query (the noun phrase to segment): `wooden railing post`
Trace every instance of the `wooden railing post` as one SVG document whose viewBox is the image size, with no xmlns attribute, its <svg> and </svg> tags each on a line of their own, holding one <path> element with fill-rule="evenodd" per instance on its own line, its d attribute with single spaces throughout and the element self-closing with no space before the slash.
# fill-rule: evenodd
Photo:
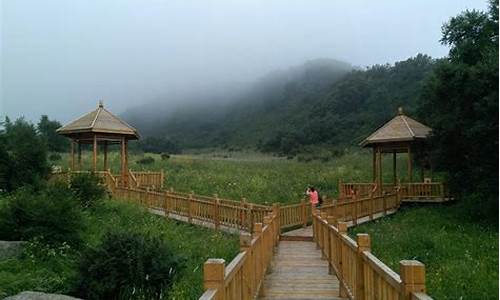
<svg viewBox="0 0 500 300">
<path fill-rule="evenodd" d="M 411 292 L 426 292 L 425 283 L 425 266 L 421 262 L 414 260 L 401 260 L 400 263 L 400 267 L 401 289 L 401 300 L 411 300 Z"/>
<path fill-rule="evenodd" d="M 217 194 L 214 194 L 215 202 L 213 216 L 214 214 L 214 226 L 217 231 L 219 229 L 220 221 L 220 201 Z"/>
<path fill-rule="evenodd" d="M 332 233 L 329 228 L 328 232 L 329 242 L 329 246 L 328 262 L 328 266 L 329 274 L 333 274 L 334 272 L 334 270 L 332 266 L 333 262 L 332 256 L 335 250 L 336 249 L 332 249 L 333 247 L 332 237 Z M 337 219 L 334 217 L 336 216 L 328 216 L 327 219 L 328 224 L 334 226 L 338 225 L 337 224 Z"/>
<path fill-rule="evenodd" d="M 248 221 L 247 219 L 248 225 L 248 231 L 251 233 L 255 232 L 254 231 L 254 216 L 253 212 L 254 208 L 253 209 L 253 204 L 249 204 L 248 211 L 247 209 L 248 215 Z"/>
<path fill-rule="evenodd" d="M 320 225 L 321 229 L 320 230 L 320 236 L 321 256 L 322 259 L 326 259 L 327 258 L 326 256 L 327 244 L 326 246 L 327 241 L 326 232 L 327 234 L 327 229 L 323 222 Z M 328 217 L 326 212 L 321 212 L 320 214 L 322 221 L 327 221 L 327 217 Z"/>
<path fill-rule="evenodd" d="M 225 266 L 225 259 L 208 259 L 204 264 L 204 288 L 207 289 L 214 288 L 212 289 L 217 289 L 216 300 L 225 300 L 224 286 Z"/>
<path fill-rule="evenodd" d="M 165 176 L 164 174 L 164 170 L 162 169 L 161 169 L 160 184 L 160 189 L 163 189 Z"/>
<path fill-rule="evenodd" d="M 344 282 L 343 277 L 344 279 L 344 268 L 343 263 L 344 265 L 343 258 L 343 251 L 342 246 L 339 247 L 340 250 L 338 254 L 337 254 L 339 258 L 339 266 L 338 270 L 339 274 L 336 275 L 339 277 L 340 285 L 340 289 L 339 287 L 340 293 L 340 297 L 348 297 L 348 293 L 346 288 L 343 283 Z M 347 235 L 347 223 L 345 222 L 338 222 L 337 225 L 338 232 L 340 236 L 340 240 L 342 241 L 342 237 L 343 235 Z M 341 246 L 343 244 L 341 241 Z"/>
<path fill-rule="evenodd" d="M 246 260 L 250 263 L 246 263 L 243 265 L 242 280 L 242 290 L 243 288 L 242 295 L 243 295 L 242 299 L 249 299 L 252 297 L 255 287 L 255 282 L 254 265 L 255 261 L 251 247 L 252 237 L 250 234 L 245 233 L 240 235 L 240 251 L 247 251 L 247 256 Z"/>
<path fill-rule="evenodd" d="M 193 211 L 192 213 L 193 201 L 193 193 L 192 191 L 189 195 L 188 200 L 188 223 L 192 223 L 192 217 Z"/>
<path fill-rule="evenodd" d="M 241 209 L 239 213 L 239 224 L 237 224 L 238 228 L 244 228 L 246 223 L 246 214 L 247 210 L 246 209 L 247 205 L 246 198 L 241 198 L 240 205 Z"/>
<path fill-rule="evenodd" d="M 361 233 L 357 235 L 357 249 L 356 272 L 356 283 L 355 300 L 365 300 L 364 293 L 365 289 L 364 274 L 364 266 L 363 251 L 371 251 L 371 247 L 370 236 L 367 234 Z"/>
<path fill-rule="evenodd" d="M 278 240 L 277 238 L 281 232 L 281 228 L 280 209 L 280 203 L 273 203 L 273 214 L 274 214 L 276 219 L 275 222 L 276 229 L 278 234 L 273 236 L 274 245 L 276 246 L 278 242 Z"/>
<path fill-rule="evenodd" d="M 353 225 L 357 225 L 358 217 L 358 203 L 357 194 L 355 191 L 353 194 L 353 204 L 354 208 L 353 219 Z"/>
<path fill-rule="evenodd" d="M 387 212 L 385 211 L 387 211 L 386 196 L 386 192 L 384 191 L 382 192 L 383 208 L 383 216 L 386 216 Z"/>
<path fill-rule="evenodd" d="M 308 216 L 307 215 L 307 209 L 306 204 L 307 206 L 306 200 L 302 199 L 301 201 L 301 205 L 302 221 L 302 225 L 304 229 L 307 225 Z"/>
</svg>

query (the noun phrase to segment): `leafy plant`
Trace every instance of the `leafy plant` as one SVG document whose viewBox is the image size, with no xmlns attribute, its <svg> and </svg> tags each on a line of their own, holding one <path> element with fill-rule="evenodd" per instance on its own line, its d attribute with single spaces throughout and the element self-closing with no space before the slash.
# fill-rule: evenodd
<svg viewBox="0 0 500 300">
<path fill-rule="evenodd" d="M 80 266 L 80 282 L 78 288 L 80 296 L 90 299 L 158 299 L 165 297 L 165 291 L 173 282 L 182 267 L 182 258 L 172 252 L 163 239 L 137 233 L 125 232 L 109 232 L 99 246 L 84 253 Z"/>
<path fill-rule="evenodd" d="M 146 165 L 153 164 L 155 162 L 154 158 L 150 156 L 147 156 L 141 159 L 137 160 L 137 164 L 141 164 Z"/>
<path fill-rule="evenodd" d="M 4 205 L 0 206 L 0 239 L 9 240 L 28 240 L 36 238 L 45 243 L 53 244 L 64 243 L 71 245 L 79 245 L 81 242 L 81 232 L 83 228 L 83 223 L 81 210 L 72 192 L 63 183 L 55 183 L 54 185 L 50 185 L 45 189 L 38 191 L 31 187 L 23 187 L 10 196 L 6 197 Z"/>
<path fill-rule="evenodd" d="M 57 161 L 61 160 L 62 157 L 61 156 L 59 153 L 53 153 L 49 155 L 49 160 L 52 161 Z"/>
<path fill-rule="evenodd" d="M 79 201 L 82 207 L 86 208 L 95 206 L 97 202 L 103 199 L 105 195 L 105 189 L 103 185 L 101 185 L 101 179 L 94 174 L 90 173 L 79 173 L 71 176 L 70 187 L 73 193 Z"/>
</svg>

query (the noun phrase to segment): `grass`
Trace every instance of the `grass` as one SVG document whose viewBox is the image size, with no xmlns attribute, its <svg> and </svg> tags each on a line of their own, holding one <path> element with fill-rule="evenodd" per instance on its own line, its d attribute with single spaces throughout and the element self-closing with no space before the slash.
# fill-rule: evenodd
<svg viewBox="0 0 500 300">
<path fill-rule="evenodd" d="M 356 233 L 369 233 L 372 241 L 372 252 L 392 269 L 399 273 L 399 261 L 405 259 L 414 259 L 423 262 L 426 267 L 426 283 L 428 294 L 435 299 L 498 299 L 498 229 L 493 227 L 467 221 L 463 217 L 467 212 L 467 207 L 461 203 L 457 203 L 450 205 L 436 205 L 406 206 L 394 215 L 361 225 L 350 230 L 350 234 L 354 237 Z"/>
<path fill-rule="evenodd" d="M 185 258 L 185 265 L 168 294 L 170 299 L 193 299 L 199 297 L 203 291 L 202 280 L 202 264 L 209 258 L 223 258 L 229 262 L 239 252 L 239 242 L 237 236 L 220 233 L 207 229 L 174 221 L 150 214 L 141 208 L 134 205 L 108 201 L 97 209 L 86 213 L 86 229 L 83 236 L 87 246 L 94 246 L 98 244 L 105 232 L 118 228 L 136 232 L 149 232 L 162 237 L 172 244 L 177 253 Z M 77 279 L 77 272 L 80 250 L 63 246 L 56 248 L 50 248 L 35 241 L 30 243 L 28 247 L 20 257 L 0 260 L 0 298 L 18 293 L 25 290 L 32 290 L 56 293 L 71 294 Z"/>
<path fill-rule="evenodd" d="M 155 154 L 135 155 L 130 155 L 129 166 L 132 170 L 157 170 L 164 169 L 166 173 L 166 187 L 173 187 L 179 191 L 188 192 L 193 191 L 198 194 L 209 195 L 217 194 L 221 197 L 238 200 L 244 197 L 248 200 L 255 203 L 296 203 L 304 197 L 304 192 L 308 185 L 312 185 L 318 188 L 323 196 L 337 196 L 339 179 L 357 182 L 371 182 L 371 153 L 357 151 L 338 157 L 333 157 L 327 162 L 316 161 L 308 162 L 299 162 L 295 159 L 290 160 L 251 152 L 225 152 L 173 155 L 167 160 L 161 160 L 160 155 Z M 390 182 L 392 178 L 392 158 L 387 156 L 384 162 L 384 173 L 386 182 Z M 119 153 L 110 153 L 110 165 L 114 173 L 119 173 Z M 398 173 L 402 175 L 406 174 L 405 156 L 401 155 L 398 160 Z M 90 153 L 83 153 L 83 166 L 87 168 L 92 165 Z M 154 163 L 146 165 L 136 163 L 145 156 L 154 157 Z M 60 163 L 63 167 L 67 167 L 68 159 L 66 155 Z M 416 169 L 413 177 L 418 178 Z"/>
</svg>

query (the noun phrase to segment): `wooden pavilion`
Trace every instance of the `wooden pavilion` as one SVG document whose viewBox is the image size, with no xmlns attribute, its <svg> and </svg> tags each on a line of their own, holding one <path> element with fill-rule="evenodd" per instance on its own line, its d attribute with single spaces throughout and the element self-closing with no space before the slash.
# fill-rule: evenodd
<svg viewBox="0 0 500 300">
<path fill-rule="evenodd" d="M 397 115 L 379 128 L 360 143 L 360 146 L 373 149 L 373 183 L 344 183 L 340 182 L 339 187 L 340 196 L 346 196 L 353 193 L 362 194 L 368 194 L 374 191 L 378 194 L 393 191 L 395 187 L 399 187 L 406 201 L 442 202 L 450 199 L 447 195 L 444 185 L 438 182 L 431 182 L 431 178 L 424 178 L 424 171 L 425 167 L 430 166 L 426 153 L 426 141 L 432 132 L 431 128 L 405 115 L 402 108 L 399 108 Z M 383 154 L 392 154 L 393 168 L 393 179 L 391 183 L 384 183 L 382 173 L 382 160 Z M 397 153 L 407 153 L 407 172 L 406 181 L 402 183 L 397 171 Z M 413 174 L 414 153 L 420 154 L 420 181 L 414 181 Z"/>
<path fill-rule="evenodd" d="M 373 182 L 378 184 L 381 188 L 383 186 L 382 173 L 382 155 L 387 153 L 393 155 L 393 184 L 396 185 L 399 178 L 397 172 L 397 153 L 407 153 L 407 182 L 413 182 L 413 157 L 414 153 L 419 152 L 424 158 L 425 142 L 431 132 L 431 128 L 405 115 L 402 108 L 400 107 L 396 116 L 374 132 L 359 144 L 363 147 L 371 147 L 373 150 Z M 421 159 L 421 181 L 424 182 L 424 166 L 427 164 Z"/>
<path fill-rule="evenodd" d="M 139 139 L 139 135 L 137 130 L 104 108 L 102 101 L 100 101 L 98 107 L 94 110 L 63 126 L 56 132 L 71 139 L 70 162 L 70 168 L 73 172 L 82 170 L 82 145 L 87 144 L 92 145 L 92 150 L 93 154 L 92 159 L 93 165 L 92 170 L 97 173 L 99 170 L 97 163 L 98 149 L 102 145 L 103 159 L 103 164 L 102 171 L 107 172 L 119 183 L 124 186 L 129 186 L 130 179 L 135 183 L 131 186 L 137 187 L 150 185 L 154 185 L 152 181 L 163 181 L 163 172 L 157 174 L 153 172 L 138 172 L 132 173 L 128 167 L 128 141 Z M 120 145 L 121 168 L 119 176 L 113 176 L 108 168 L 108 146 L 116 144 Z M 155 182 L 158 187 L 162 186 L 164 182 Z M 75 147 L 77 154 L 77 162 L 75 159 Z M 155 180 L 151 180 L 154 176 Z"/>
</svg>

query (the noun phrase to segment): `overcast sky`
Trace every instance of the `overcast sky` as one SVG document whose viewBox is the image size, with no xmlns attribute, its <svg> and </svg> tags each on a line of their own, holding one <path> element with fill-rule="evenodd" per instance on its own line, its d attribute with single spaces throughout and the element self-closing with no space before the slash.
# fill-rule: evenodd
<svg viewBox="0 0 500 300">
<path fill-rule="evenodd" d="M 421 52 L 439 58 L 447 54 L 448 49 L 439 44 L 441 25 L 451 17 L 466 9 L 487 9 L 486 1 L 468 0 L 384 1 L 380 0 L 320 1 L 270 1 L 226 1 L 86 0 L 1 0 L 1 6 L 1 71 L 0 115 L 7 115 L 13 118 L 23 115 L 30 120 L 37 120 L 41 114 L 66 122 L 96 107 L 98 99 L 104 99 L 105 106 L 119 114 L 129 106 L 158 99 L 169 100 L 168 94 L 238 83 L 250 82 L 270 71 L 296 65 L 315 58 L 336 58 L 360 67 L 402 60 Z"/>
</svg>

